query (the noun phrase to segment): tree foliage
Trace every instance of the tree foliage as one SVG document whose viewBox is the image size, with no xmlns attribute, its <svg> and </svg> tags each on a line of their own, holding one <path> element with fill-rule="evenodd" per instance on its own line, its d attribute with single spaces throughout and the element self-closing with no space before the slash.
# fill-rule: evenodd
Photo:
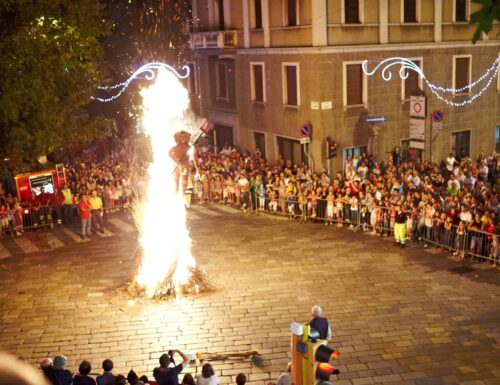
<svg viewBox="0 0 500 385">
<path fill-rule="evenodd" d="M 0 153 L 4 156 L 16 156 L 31 160 L 50 151 L 63 143 L 86 140 L 107 129 L 107 123 L 99 118 L 90 118 L 86 108 L 92 97 L 95 84 L 101 81 L 100 61 L 101 49 L 99 38 L 108 31 L 108 25 L 104 17 L 104 6 L 97 0 L 80 0 L 76 2 L 57 0 L 0 0 L 0 51 L 2 59 L 0 63 Z"/>
<path fill-rule="evenodd" d="M 500 0 L 472 0 L 472 2 L 481 5 L 481 9 L 471 14 L 470 19 L 470 24 L 478 24 L 477 28 L 474 34 L 472 39 L 474 43 L 481 37 L 481 33 L 488 33 L 492 30 L 493 22 L 500 20 Z"/>
</svg>

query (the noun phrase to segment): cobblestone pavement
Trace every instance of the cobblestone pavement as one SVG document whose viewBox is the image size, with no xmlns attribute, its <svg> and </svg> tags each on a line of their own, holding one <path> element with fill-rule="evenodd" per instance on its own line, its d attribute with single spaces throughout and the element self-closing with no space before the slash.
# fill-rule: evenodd
<svg viewBox="0 0 500 385">
<path fill-rule="evenodd" d="M 17 355 L 34 364 L 43 357 L 61 353 L 69 357 L 69 367 L 75 371 L 81 359 L 90 358 L 94 365 L 93 372 L 98 372 L 103 358 L 113 358 L 117 372 L 127 373 L 130 368 L 150 376 L 160 354 L 167 349 L 176 348 L 189 352 L 226 353 L 258 349 L 261 360 L 239 359 L 213 362 L 222 384 L 234 383 L 236 373 L 247 373 L 251 385 L 263 385 L 275 380 L 288 363 L 291 321 L 306 322 L 311 305 L 321 304 L 333 328 L 333 345 L 341 351 L 337 364 L 342 373 L 333 383 L 338 385 L 385 384 L 500 384 L 500 271 L 483 266 L 470 268 L 442 253 L 413 246 L 404 250 L 394 247 L 389 239 L 370 237 L 359 232 L 313 224 L 299 224 L 265 216 L 244 215 L 227 209 L 198 207 L 191 210 L 189 224 L 193 240 L 193 252 L 198 262 L 218 286 L 218 291 L 193 298 L 183 298 L 173 302 L 148 305 L 128 304 L 115 298 L 112 291 L 132 278 L 138 262 L 132 253 L 137 244 L 137 234 L 124 225 L 126 218 L 121 216 L 107 227 L 111 235 L 81 243 L 67 232 L 55 230 L 52 237 L 35 232 L 27 237 L 37 250 L 22 247 L 11 239 L 3 241 L 4 259 L 0 259 L 0 349 Z"/>
</svg>

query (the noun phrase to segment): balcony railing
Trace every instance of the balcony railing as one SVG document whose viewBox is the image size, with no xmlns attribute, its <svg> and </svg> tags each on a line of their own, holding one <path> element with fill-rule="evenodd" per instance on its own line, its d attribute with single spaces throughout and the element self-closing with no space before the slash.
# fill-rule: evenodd
<svg viewBox="0 0 500 385">
<path fill-rule="evenodd" d="M 200 49 L 223 48 L 233 48 L 237 47 L 237 31 L 212 31 L 208 32 L 201 32 L 191 33 L 191 49 Z"/>
</svg>

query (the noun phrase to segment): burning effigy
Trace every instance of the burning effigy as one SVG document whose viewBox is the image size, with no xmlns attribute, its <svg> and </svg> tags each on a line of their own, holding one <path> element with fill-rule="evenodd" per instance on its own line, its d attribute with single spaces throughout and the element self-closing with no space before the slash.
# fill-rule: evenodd
<svg viewBox="0 0 500 385">
<path fill-rule="evenodd" d="M 142 124 L 145 134 L 150 138 L 152 154 L 148 170 L 148 181 L 144 197 L 136 202 L 134 209 L 134 218 L 140 233 L 140 245 L 142 260 L 135 279 L 128 287 L 128 292 L 133 296 L 143 296 L 155 299 L 169 299 L 181 294 L 196 294 L 213 288 L 205 273 L 199 269 L 191 252 L 191 240 L 186 224 L 186 210 L 184 196 L 190 174 L 197 171 L 198 165 L 196 154 L 195 143 L 207 126 L 206 120 L 193 131 L 193 120 L 187 117 L 189 102 L 188 92 L 174 73 L 160 68 L 153 84 L 141 91 L 143 102 L 143 117 Z"/>
</svg>

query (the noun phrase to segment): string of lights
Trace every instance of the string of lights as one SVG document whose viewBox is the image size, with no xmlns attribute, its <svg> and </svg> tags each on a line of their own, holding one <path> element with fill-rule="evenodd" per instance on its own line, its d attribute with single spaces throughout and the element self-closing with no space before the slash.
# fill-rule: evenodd
<svg viewBox="0 0 500 385">
<path fill-rule="evenodd" d="M 145 80 L 150 81 L 155 79 L 157 69 L 164 68 L 170 71 L 180 79 L 186 79 L 190 74 L 190 68 L 185 64 L 181 69 L 183 73 L 179 73 L 175 68 L 167 64 L 159 62 L 152 62 L 144 65 L 137 70 L 124 82 L 110 86 L 98 86 L 97 89 L 102 90 L 118 90 L 115 94 L 109 97 L 92 97 L 92 99 L 103 103 L 111 102 L 115 100 L 123 94 L 131 83 L 135 80 Z"/>
<path fill-rule="evenodd" d="M 367 76 L 371 76 L 380 70 L 382 79 L 389 82 L 392 78 L 392 70 L 394 66 L 399 66 L 399 75 L 402 80 L 407 79 L 409 75 L 409 70 L 416 72 L 425 82 L 431 92 L 435 95 L 437 99 L 451 106 L 460 107 L 470 104 L 475 100 L 483 95 L 483 94 L 491 85 L 494 79 L 498 76 L 499 58 L 495 59 L 490 67 L 478 78 L 464 87 L 456 88 L 447 88 L 431 83 L 426 77 L 421 68 L 409 59 L 401 57 L 392 57 L 383 60 L 374 67 L 371 71 L 367 69 L 368 60 L 362 61 L 362 70 Z M 484 86 L 480 90 L 473 94 L 468 96 L 464 100 L 457 102 L 442 95 L 450 92 L 454 95 L 468 93 L 475 87 L 484 82 Z"/>
</svg>

